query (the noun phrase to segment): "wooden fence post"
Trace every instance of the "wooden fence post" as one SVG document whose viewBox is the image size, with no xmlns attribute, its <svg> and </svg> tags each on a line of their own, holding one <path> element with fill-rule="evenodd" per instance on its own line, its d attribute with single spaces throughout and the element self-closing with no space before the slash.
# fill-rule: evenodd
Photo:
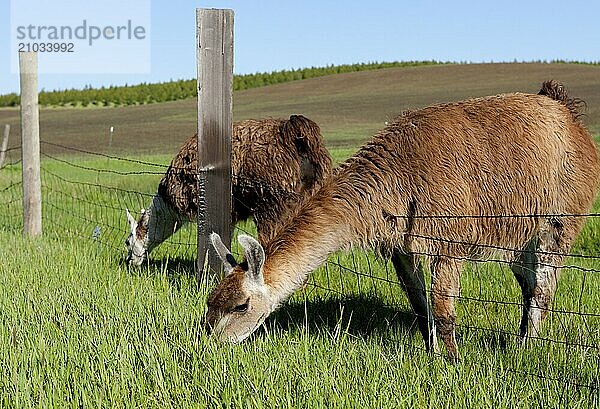
<svg viewBox="0 0 600 409">
<path fill-rule="evenodd" d="M 222 275 L 222 264 L 210 244 L 209 235 L 213 231 L 221 235 L 223 242 L 227 244 L 231 242 L 231 210 L 232 206 L 231 179 L 232 94 L 233 82 L 233 10 L 213 9 L 196 9 L 197 27 L 198 111 L 198 183 L 199 191 L 197 280 Z"/>
<path fill-rule="evenodd" d="M 6 152 L 8 146 L 8 142 L 10 130 L 10 125 L 6 123 L 4 130 L 2 144 L 0 148 L 0 169 L 2 168 L 4 163 Z"/>
<path fill-rule="evenodd" d="M 23 213 L 23 235 L 33 237 L 42 233 L 42 213 L 40 167 L 39 120 L 38 97 L 38 63 L 37 52 L 20 52 L 19 57 L 21 104 L 22 169 Z"/>
</svg>

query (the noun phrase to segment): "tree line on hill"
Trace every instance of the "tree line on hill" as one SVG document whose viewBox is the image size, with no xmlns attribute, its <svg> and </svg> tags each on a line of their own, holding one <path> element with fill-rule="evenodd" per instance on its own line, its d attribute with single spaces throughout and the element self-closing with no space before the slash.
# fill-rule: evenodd
<svg viewBox="0 0 600 409">
<path fill-rule="evenodd" d="M 39 104 L 45 106 L 120 106 L 145 104 L 172 101 L 196 97 L 197 93 L 195 78 L 190 80 L 177 80 L 159 83 L 103 87 L 99 88 L 86 87 L 82 89 L 43 91 L 39 92 Z M 442 64 L 448 63 L 433 61 L 404 61 L 402 62 L 382 62 L 351 64 L 276 71 L 268 73 L 261 73 L 238 75 L 234 75 L 233 87 L 236 91 L 292 81 L 317 77 L 334 74 L 390 68 Z M 19 94 L 12 93 L 0 96 L 0 107 L 18 106 L 20 102 Z M 558 63 L 564 63 L 564 61 L 552 61 Z M 590 63 L 596 65 L 600 65 L 600 63 Z"/>
<path fill-rule="evenodd" d="M 115 106 L 136 105 L 172 101 L 195 97 L 197 96 L 196 79 L 189 80 L 175 80 L 159 83 L 144 83 L 136 85 L 113 86 L 97 88 L 87 86 L 83 89 L 77 89 L 46 91 L 39 92 L 39 104 L 45 106 Z M 292 81 L 340 73 L 352 72 L 385 68 L 440 64 L 435 61 L 412 61 L 408 62 L 390 62 L 354 64 L 275 71 L 270 73 L 259 73 L 234 76 L 233 85 L 233 90 L 241 90 Z M 0 107 L 18 106 L 20 102 L 20 96 L 14 93 L 4 95 L 0 95 Z"/>
</svg>

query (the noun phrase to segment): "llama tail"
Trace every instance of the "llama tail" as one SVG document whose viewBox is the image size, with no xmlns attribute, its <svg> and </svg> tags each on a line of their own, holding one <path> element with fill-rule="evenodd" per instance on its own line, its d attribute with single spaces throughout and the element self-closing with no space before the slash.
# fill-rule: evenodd
<svg viewBox="0 0 600 409">
<path fill-rule="evenodd" d="M 569 98 L 568 94 L 563 85 L 555 80 L 550 80 L 543 82 L 542 87 L 538 93 L 538 95 L 544 95 L 559 102 L 567 107 L 575 119 L 583 115 L 582 111 L 586 106 L 586 104 L 583 100 L 575 98 Z"/>
</svg>

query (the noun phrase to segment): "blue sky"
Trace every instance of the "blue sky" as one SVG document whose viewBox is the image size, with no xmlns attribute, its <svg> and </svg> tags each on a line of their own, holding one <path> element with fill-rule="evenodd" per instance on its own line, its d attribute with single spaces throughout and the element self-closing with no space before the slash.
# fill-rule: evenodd
<svg viewBox="0 0 600 409">
<path fill-rule="evenodd" d="M 40 89 L 79 88 L 89 84 L 93 86 L 162 81 L 195 77 L 195 7 L 231 8 L 235 10 L 234 73 L 248 73 L 356 62 L 411 60 L 443 60 L 476 62 L 550 60 L 554 59 L 600 61 L 600 32 L 598 25 L 600 2 L 575 0 L 567 1 L 407 1 L 327 1 L 249 0 L 227 1 L 150 0 L 150 41 L 151 57 L 148 74 L 44 74 L 40 76 Z M 19 92 L 18 76 L 10 71 L 10 0 L 0 0 L 0 93 Z M 58 12 L 68 16 L 70 9 L 66 8 Z M 57 8 L 64 0 L 53 1 Z"/>
</svg>

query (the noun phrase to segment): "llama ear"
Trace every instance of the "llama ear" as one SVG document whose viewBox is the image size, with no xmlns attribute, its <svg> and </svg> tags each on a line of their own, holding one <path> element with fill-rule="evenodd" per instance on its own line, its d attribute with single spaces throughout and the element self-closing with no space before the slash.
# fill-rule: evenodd
<svg viewBox="0 0 600 409">
<path fill-rule="evenodd" d="M 264 284 L 263 271 L 263 267 L 265 260 L 265 253 L 263 247 L 257 240 L 250 236 L 246 235 L 238 235 L 238 241 L 244 250 L 246 259 L 248 266 L 247 275 L 254 280 L 258 280 L 260 284 Z"/>
<path fill-rule="evenodd" d="M 132 216 L 127 208 L 126 207 L 126 211 L 127 219 L 130 225 L 130 228 L 132 232 L 135 231 L 136 227 L 137 227 L 137 223 L 133 216 Z"/>
<path fill-rule="evenodd" d="M 214 232 L 210 234 L 210 239 L 213 246 L 219 257 L 222 261 L 224 265 L 224 269 L 226 274 L 228 274 L 232 272 L 234 268 L 238 265 L 234 257 L 223 243 L 220 237 L 217 233 Z"/>
</svg>

